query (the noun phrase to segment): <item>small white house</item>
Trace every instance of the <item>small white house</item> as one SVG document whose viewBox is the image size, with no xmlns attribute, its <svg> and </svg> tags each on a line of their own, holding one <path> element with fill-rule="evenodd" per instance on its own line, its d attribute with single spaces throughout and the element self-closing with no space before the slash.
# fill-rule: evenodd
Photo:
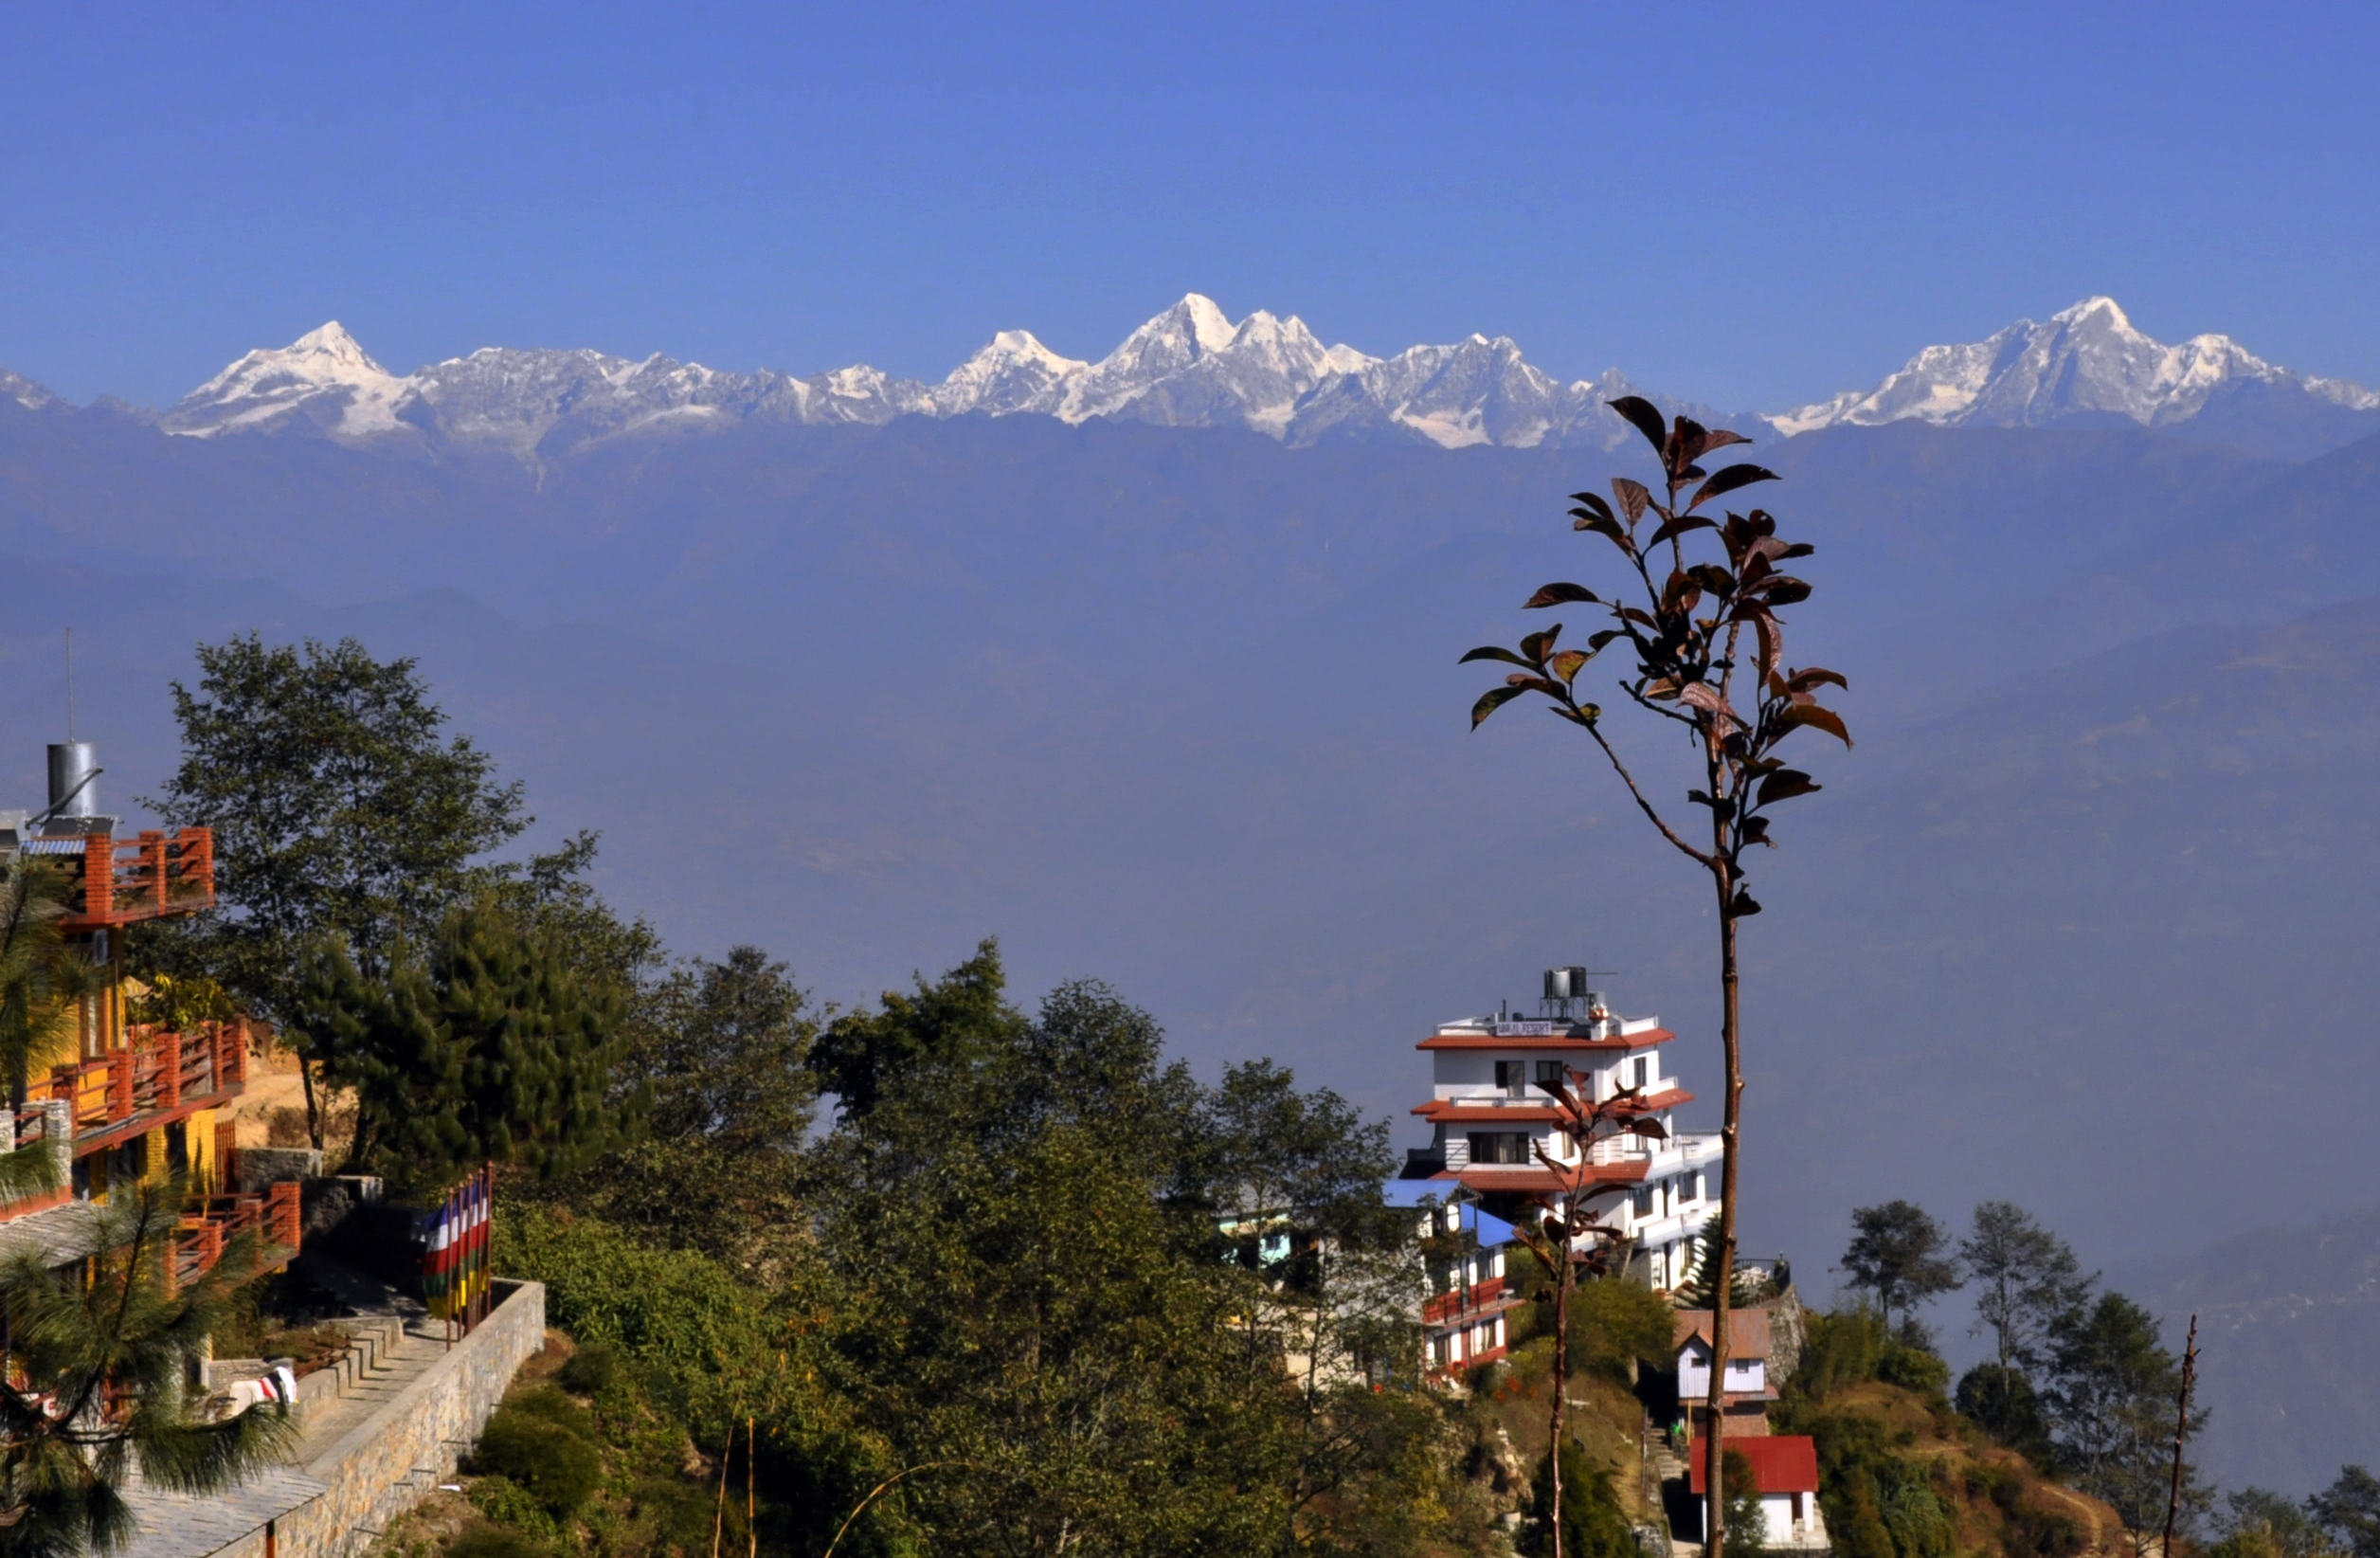
<svg viewBox="0 0 2380 1558">
<path fill-rule="evenodd" d="M 1776 1397 L 1767 1379 L 1772 1332 L 1766 1309 L 1731 1309 L 1729 1356 L 1723 1386 L 1728 1437 L 1766 1434 L 1766 1404 Z M 1675 1317 L 1679 1403 L 1692 1431 L 1700 1434 L 1705 1425 L 1712 1362 L 1712 1311 L 1679 1311 Z"/>
<path fill-rule="evenodd" d="M 1741 1453 L 1751 1466 L 1766 1526 L 1764 1550 L 1795 1549 L 1823 1550 L 1830 1545 L 1817 1500 L 1818 1474 L 1814 1440 L 1806 1436 L 1770 1436 L 1757 1433 L 1740 1439 L 1730 1433 L 1723 1442 L 1727 1450 Z M 1698 1501 L 1706 1492 L 1706 1444 L 1698 1439 L 1690 1447 L 1688 1472 L 1690 1492 Z"/>
</svg>

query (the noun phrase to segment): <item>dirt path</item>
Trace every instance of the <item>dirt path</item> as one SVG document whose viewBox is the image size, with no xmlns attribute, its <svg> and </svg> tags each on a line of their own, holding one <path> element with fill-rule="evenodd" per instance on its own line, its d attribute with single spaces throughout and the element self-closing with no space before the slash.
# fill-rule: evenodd
<svg viewBox="0 0 2380 1558">
<path fill-rule="evenodd" d="M 2089 1533 L 2084 1550 L 2085 1555 L 2097 1554 L 2103 1558 L 2130 1558 L 2132 1545 L 2120 1523 L 2111 1518 L 2112 1513 L 2098 1503 L 2059 1485 L 2046 1481 L 2040 1484 L 2040 1491 L 2066 1504 L 2085 1524 Z"/>
</svg>

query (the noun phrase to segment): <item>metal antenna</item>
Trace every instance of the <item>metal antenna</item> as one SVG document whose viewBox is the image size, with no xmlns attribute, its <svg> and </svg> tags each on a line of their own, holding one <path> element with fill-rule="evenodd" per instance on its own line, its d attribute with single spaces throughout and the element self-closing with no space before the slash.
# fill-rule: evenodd
<svg viewBox="0 0 2380 1558">
<path fill-rule="evenodd" d="M 64 631 L 64 648 L 69 743 L 76 739 L 76 727 L 72 652 L 72 630 L 69 625 Z"/>
</svg>

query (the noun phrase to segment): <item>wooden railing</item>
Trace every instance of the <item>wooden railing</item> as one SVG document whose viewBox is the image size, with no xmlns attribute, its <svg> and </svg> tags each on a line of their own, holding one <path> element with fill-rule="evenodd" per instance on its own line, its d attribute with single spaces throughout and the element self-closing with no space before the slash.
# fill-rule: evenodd
<svg viewBox="0 0 2380 1558">
<path fill-rule="evenodd" d="M 148 830 L 126 842 L 102 833 L 81 838 L 81 872 L 62 926 L 71 932 L 115 926 L 206 909 L 214 905 L 214 856 L 210 829 L 186 827 L 171 834 Z"/>
<path fill-rule="evenodd" d="M 108 1055 L 54 1068 L 49 1078 L 49 1096 L 71 1102 L 77 1136 L 105 1130 L 139 1116 L 177 1110 L 187 1101 L 243 1087 L 248 1041 L 244 1023 L 208 1024 L 194 1033 L 160 1032 L 146 1026 L 135 1026 L 129 1047 Z"/>
<path fill-rule="evenodd" d="M 203 1197 L 178 1223 L 169 1267 L 174 1288 L 188 1287 L 216 1266 L 226 1249 L 244 1235 L 254 1234 L 262 1247 L 259 1253 L 264 1265 L 281 1264 L 298 1252 L 302 1235 L 300 1187 L 293 1180 L 271 1185 L 264 1193 L 235 1193 Z"/>
</svg>

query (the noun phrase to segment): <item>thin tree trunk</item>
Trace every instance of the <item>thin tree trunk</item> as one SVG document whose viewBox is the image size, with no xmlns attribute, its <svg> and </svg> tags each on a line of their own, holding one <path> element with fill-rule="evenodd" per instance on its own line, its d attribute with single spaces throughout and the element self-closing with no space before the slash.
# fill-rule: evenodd
<svg viewBox="0 0 2380 1558">
<path fill-rule="evenodd" d="M 1722 1193 L 1713 1298 L 1712 1372 L 1707 1393 L 1705 1558 L 1722 1558 L 1724 1543 L 1722 1472 L 1725 1374 L 1729 1351 L 1739 1168 L 1739 1117 L 1740 1092 L 1737 917 L 1732 908 L 1732 881 L 1723 865 L 1713 873 L 1719 891 L 1722 976 L 1722 1037 L 1725 1076 L 1723 1102 Z"/>
<path fill-rule="evenodd" d="M 1571 1235 L 1569 1231 L 1576 1205 L 1576 1195 L 1564 1202 L 1560 1232 L 1555 1248 L 1558 1264 L 1555 1318 L 1552 1425 L 1549 1463 L 1551 1481 L 1552 1558 L 1564 1558 L 1562 1540 L 1563 1492 L 1560 1451 L 1565 1425 L 1568 1364 L 1567 1311 L 1572 1281 Z"/>
<path fill-rule="evenodd" d="M 325 1147 L 322 1116 L 317 1102 L 311 1062 L 301 1054 L 298 1060 L 307 1115 L 309 1136 L 313 1148 L 318 1151 Z"/>
</svg>

